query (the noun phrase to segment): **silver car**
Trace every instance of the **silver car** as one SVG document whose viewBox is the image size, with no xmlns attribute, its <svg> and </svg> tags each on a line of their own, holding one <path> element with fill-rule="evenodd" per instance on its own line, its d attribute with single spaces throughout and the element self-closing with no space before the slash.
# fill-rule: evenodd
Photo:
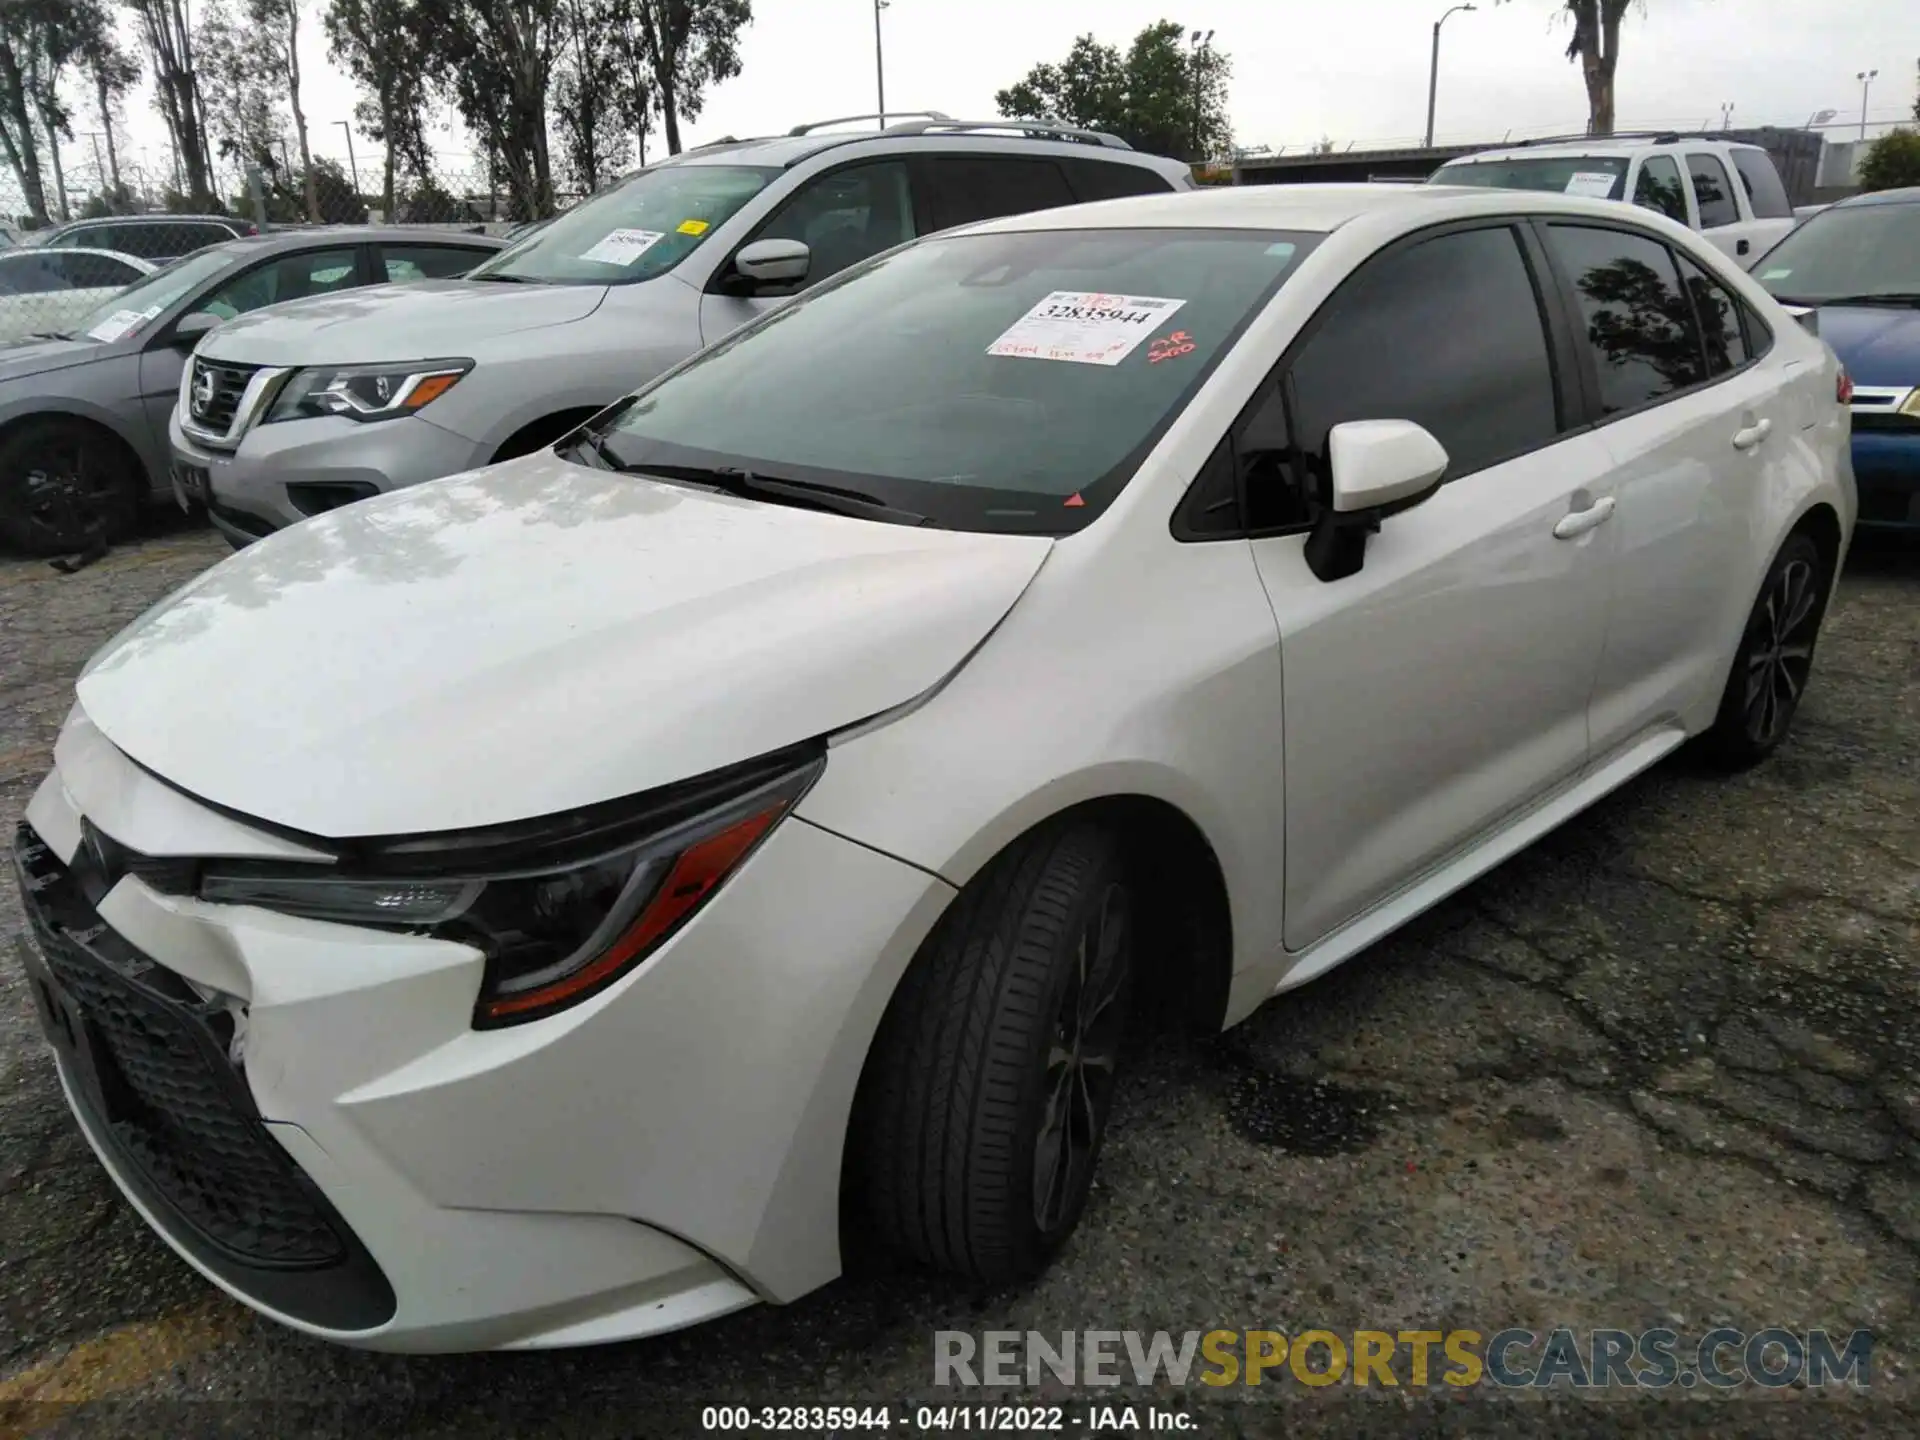
<svg viewBox="0 0 1920 1440">
<path fill-rule="evenodd" d="M 992 217 L 1194 186 L 1186 164 L 1135 152 L 1114 137 L 1043 122 L 958 122 L 936 115 L 869 132 L 828 131 L 829 120 L 774 139 L 719 142 L 644 170 L 523 237 L 463 280 L 367 290 L 329 302 L 247 317 L 200 344 L 169 433 L 177 464 L 211 476 L 211 517 L 235 545 L 347 502 L 545 448 L 620 396 L 807 286 L 918 235 Z"/>
<path fill-rule="evenodd" d="M 62 333 L 112 295 L 152 273 L 158 266 L 142 258 L 101 249 L 32 247 L 0 251 L 0 343 L 50 333 Z"/>
<path fill-rule="evenodd" d="M 41 555 L 121 538 L 133 529 L 143 497 L 166 490 L 169 480 L 166 428 L 190 349 L 216 325 L 248 311 L 303 296 L 325 296 L 386 280 L 458 273 L 500 249 L 501 243 L 483 235 L 401 228 L 340 227 L 233 240 L 184 257 L 105 299 L 55 335 L 0 347 L 0 542 Z"/>
</svg>

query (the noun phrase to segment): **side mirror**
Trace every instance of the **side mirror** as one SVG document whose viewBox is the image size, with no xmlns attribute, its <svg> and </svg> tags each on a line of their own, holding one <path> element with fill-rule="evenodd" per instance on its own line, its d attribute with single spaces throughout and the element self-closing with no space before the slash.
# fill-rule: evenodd
<svg viewBox="0 0 1920 1440">
<path fill-rule="evenodd" d="M 1331 473 L 1329 505 L 1321 511 L 1306 544 L 1305 558 L 1316 577 L 1327 582 L 1356 573 L 1363 565 L 1367 535 L 1387 516 L 1420 503 L 1434 494 L 1449 462 L 1446 451 L 1432 435 L 1417 423 L 1403 420 L 1365 420 L 1337 424 L 1328 435 L 1328 460 Z"/>
<path fill-rule="evenodd" d="M 210 312 L 201 311 L 184 315 L 174 324 L 171 342 L 175 347 L 189 349 L 220 323 L 220 318 Z"/>
<path fill-rule="evenodd" d="M 810 249 L 804 242 L 787 239 L 764 239 L 747 244 L 734 256 L 734 268 L 737 273 L 755 284 L 778 284 L 798 282 L 806 279 L 811 263 Z"/>
</svg>

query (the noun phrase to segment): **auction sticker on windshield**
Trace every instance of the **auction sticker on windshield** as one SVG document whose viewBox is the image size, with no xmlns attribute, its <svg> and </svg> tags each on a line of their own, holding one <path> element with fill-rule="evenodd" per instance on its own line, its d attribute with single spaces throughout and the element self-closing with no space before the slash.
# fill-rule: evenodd
<svg viewBox="0 0 1920 1440">
<path fill-rule="evenodd" d="M 1085 292 L 1054 291 L 1047 295 L 988 347 L 988 354 L 1110 366 L 1116 365 L 1154 333 L 1186 302 L 1182 299 Z"/>
<path fill-rule="evenodd" d="M 580 259 L 622 266 L 630 264 L 665 237 L 663 233 L 631 228 L 619 228 L 611 231 L 593 246 L 581 254 Z"/>
<path fill-rule="evenodd" d="M 1564 189 L 1564 194 L 1594 198 L 1608 198 L 1613 188 L 1616 178 L 1611 172 L 1575 172 L 1569 177 Z"/>
<path fill-rule="evenodd" d="M 87 338 L 104 343 L 110 343 L 122 339 L 159 313 L 159 307 L 143 311 L 121 310 L 115 312 L 86 332 Z"/>
</svg>

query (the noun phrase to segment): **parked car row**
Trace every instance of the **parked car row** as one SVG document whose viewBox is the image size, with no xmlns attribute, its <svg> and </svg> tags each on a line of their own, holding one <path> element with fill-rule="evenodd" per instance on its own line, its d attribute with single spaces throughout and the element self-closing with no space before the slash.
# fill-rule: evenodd
<svg viewBox="0 0 1920 1440">
<path fill-rule="evenodd" d="M 172 262 L 96 303 L 60 333 L 0 348 L 0 541 L 31 553 L 50 554 L 130 534 L 144 499 L 168 490 L 167 432 L 192 347 L 216 326 L 247 312 L 300 297 L 326 296 L 379 283 L 458 273 L 499 250 L 500 242 L 482 236 L 357 228 L 229 239 Z M 54 253 L 38 246 L 21 254 L 28 260 Z"/>
<path fill-rule="evenodd" d="M 806 1293 L 838 1275 L 849 1239 L 992 1283 L 1037 1272 L 1073 1233 L 1091 1192 L 1131 1011 L 1220 1028 L 1343 962 L 1690 740 L 1728 767 L 1762 761 L 1788 734 L 1857 517 L 1844 369 L 1763 283 L 1688 223 L 1611 199 L 1503 187 L 1273 186 L 1189 194 L 1184 168 L 1066 131 L 1010 136 L 933 117 L 864 136 L 812 132 L 713 147 L 652 168 L 452 278 L 373 286 L 398 238 L 236 240 L 141 282 L 60 363 L 121 371 L 101 395 L 135 393 L 240 551 L 140 618 L 91 661 L 13 850 L 36 939 L 29 983 L 78 1123 L 116 1182 L 189 1264 L 259 1311 L 317 1337 L 401 1351 L 575 1345 L 643 1335 Z M 260 310 L 234 296 L 278 264 L 319 296 Z M 1818 303 L 1853 281 L 1806 258 L 1773 280 Z M 1849 239 L 1841 206 L 1799 232 Z"/>
</svg>

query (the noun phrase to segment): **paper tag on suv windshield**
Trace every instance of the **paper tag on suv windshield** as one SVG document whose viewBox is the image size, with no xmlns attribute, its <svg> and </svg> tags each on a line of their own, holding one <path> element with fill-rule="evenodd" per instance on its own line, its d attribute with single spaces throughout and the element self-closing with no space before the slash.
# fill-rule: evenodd
<svg viewBox="0 0 1920 1440">
<path fill-rule="evenodd" d="M 613 230 L 578 258 L 621 266 L 628 265 L 665 237 L 662 233 L 639 229 L 624 228 Z"/>
<path fill-rule="evenodd" d="M 117 311 L 86 332 L 87 338 L 104 343 L 110 343 L 123 338 L 150 317 L 140 312 L 129 310 Z"/>
<path fill-rule="evenodd" d="M 1569 178 L 1564 189 L 1564 194 L 1594 198 L 1608 198 L 1618 177 L 1608 172 L 1575 172 Z"/>
<path fill-rule="evenodd" d="M 1160 328 L 1184 304 L 1185 300 L 1089 292 L 1055 291 L 1036 304 L 987 349 L 990 355 L 1034 358 L 1109 366 L 1116 365 Z"/>
</svg>

